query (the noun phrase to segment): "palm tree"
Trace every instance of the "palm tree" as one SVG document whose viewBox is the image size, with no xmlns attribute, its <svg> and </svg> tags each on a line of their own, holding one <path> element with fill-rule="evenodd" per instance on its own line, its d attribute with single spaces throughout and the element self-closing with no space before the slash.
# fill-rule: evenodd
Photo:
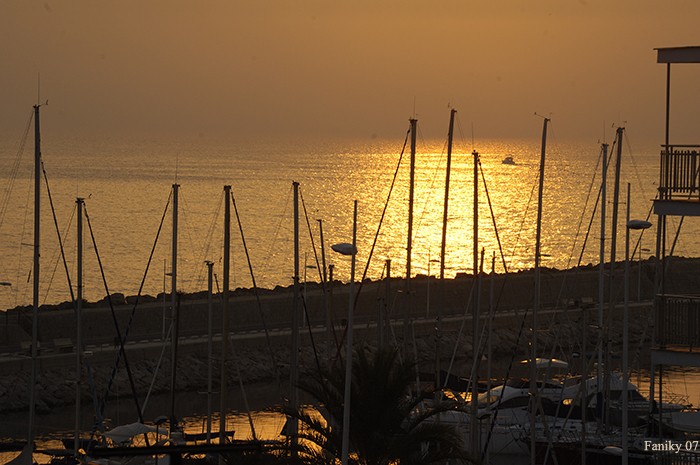
<svg viewBox="0 0 700 465">
<path fill-rule="evenodd" d="M 444 463 L 449 459 L 469 460 L 462 445 L 464 441 L 455 429 L 431 420 L 432 416 L 453 407 L 446 404 L 436 404 L 427 409 L 419 409 L 429 392 L 410 395 L 410 388 L 414 378 L 413 364 L 400 361 L 395 349 L 370 351 L 357 350 L 353 358 L 351 390 L 350 433 L 351 454 L 348 462 L 354 465 L 425 465 L 439 462 Z M 330 369 L 320 369 L 303 377 L 298 387 L 314 399 L 318 410 L 306 408 L 293 409 L 289 407 L 280 408 L 284 413 L 300 422 L 298 445 L 293 455 L 298 462 L 309 465 L 336 464 L 340 457 L 341 446 L 345 371 L 344 367 L 338 364 Z"/>
</svg>

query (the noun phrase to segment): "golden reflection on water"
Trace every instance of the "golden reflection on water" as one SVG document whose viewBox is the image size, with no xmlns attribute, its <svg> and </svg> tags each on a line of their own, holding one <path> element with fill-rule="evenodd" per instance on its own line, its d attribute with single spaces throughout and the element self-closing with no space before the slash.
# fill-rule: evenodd
<svg viewBox="0 0 700 465">
<path fill-rule="evenodd" d="M 205 259 L 214 261 L 219 284 L 221 280 L 223 226 L 222 185 L 231 184 L 257 281 L 260 286 L 290 285 L 293 273 L 291 181 L 299 181 L 303 200 L 301 208 L 301 260 L 311 265 L 316 261 L 307 228 L 313 230 L 315 247 L 320 250 L 318 219 L 322 219 L 326 245 L 351 241 L 353 200 L 359 200 L 358 255 L 360 275 L 366 263 L 399 158 L 402 141 L 331 142 L 230 144 L 215 142 L 91 141 L 60 141 L 44 147 L 44 157 L 71 274 L 75 275 L 75 218 L 71 219 L 76 196 L 84 197 L 110 291 L 137 294 L 173 182 L 180 184 L 178 286 L 181 291 L 192 292 L 206 288 Z M 534 260 L 536 190 L 540 152 L 539 141 L 482 141 L 476 144 L 508 270 L 532 268 Z M 543 266 L 562 268 L 576 263 L 598 186 L 598 179 L 589 206 L 585 202 L 599 153 L 598 144 L 563 144 L 555 142 L 548 144 L 545 178 L 542 236 Z M 447 151 L 445 141 L 419 141 L 416 159 L 412 273 L 438 275 Z M 0 230 L 5 239 L 0 246 L 5 265 L 0 281 L 12 281 L 11 288 L 0 288 L 0 305 L 6 307 L 31 302 L 31 225 L 31 166 L 23 166 L 10 207 Z M 446 254 L 446 277 L 473 270 L 473 161 L 471 144 L 455 141 L 452 162 Z M 376 279 L 383 274 L 385 259 L 392 259 L 392 275 L 405 275 L 408 207 L 409 154 L 405 152 L 367 276 Z M 45 200 L 42 216 L 42 298 L 48 303 L 70 300 L 48 204 Z M 658 159 L 655 149 L 624 159 L 623 182 L 633 181 L 633 217 L 646 217 L 654 191 Z M 144 287 L 144 293 L 169 292 L 170 280 L 163 277 L 170 270 L 171 214 L 168 210 Z M 479 247 L 485 249 L 486 271 L 490 271 L 492 253 L 500 253 L 482 177 L 479 178 Z M 85 295 L 90 300 L 100 300 L 106 293 L 86 226 Z M 234 214 L 232 228 L 232 287 L 250 287 L 251 281 Z M 594 226 L 582 263 L 598 262 L 598 226 Z M 336 265 L 336 279 L 348 280 L 349 261 L 331 254 L 327 260 Z M 307 269 L 307 280 L 319 281 L 319 272 Z M 515 166 L 501 163 L 508 153 L 514 155 Z M 0 166 L 6 166 L 10 156 L 3 150 Z M 500 255 L 496 260 L 496 271 L 504 271 Z M 576 236 L 584 207 L 583 231 Z M 655 242 L 651 237 L 644 240 L 648 249 Z"/>
</svg>

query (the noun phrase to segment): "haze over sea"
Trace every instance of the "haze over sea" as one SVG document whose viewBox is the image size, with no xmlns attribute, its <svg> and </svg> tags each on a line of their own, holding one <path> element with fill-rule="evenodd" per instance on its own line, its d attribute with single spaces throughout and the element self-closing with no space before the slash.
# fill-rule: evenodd
<svg viewBox="0 0 700 465">
<path fill-rule="evenodd" d="M 223 185 L 231 184 L 258 286 L 291 285 L 293 270 L 292 180 L 301 183 L 301 280 L 319 281 L 305 211 L 320 256 L 319 222 L 321 218 L 329 263 L 335 263 L 335 279 L 349 280 L 349 262 L 329 251 L 329 244 L 351 241 L 353 199 L 359 200 L 358 228 L 359 270 L 364 269 L 404 144 L 403 133 L 392 140 L 297 140 L 282 142 L 168 138 L 115 139 L 43 137 L 43 160 L 73 285 L 76 271 L 75 197 L 84 199 L 110 293 L 137 294 L 174 182 L 180 184 L 178 279 L 179 291 L 192 292 L 206 289 L 206 260 L 215 261 L 214 274 L 222 275 Z M 460 127 L 453 150 L 446 257 L 446 276 L 472 270 L 473 150 L 479 151 L 484 177 L 509 272 L 533 267 L 536 209 L 536 187 L 540 154 L 539 133 L 530 140 L 465 140 Z M 542 235 L 543 267 L 562 268 L 576 266 L 600 184 L 600 142 L 572 143 L 557 140 L 556 122 L 552 123 L 547 144 Z M 33 149 L 31 132 L 23 152 L 18 152 L 21 134 L 11 144 L 6 137 L 0 149 L 0 176 L 3 185 L 0 252 L 3 262 L 1 280 L 12 284 L 0 288 L 0 308 L 31 304 L 33 180 Z M 412 273 L 438 275 L 446 160 L 446 140 L 422 140 L 418 121 Z M 381 278 L 385 259 L 392 259 L 392 276 L 405 275 L 410 143 L 405 151 L 367 277 Z M 619 224 L 624 224 L 626 182 L 632 183 L 632 218 L 647 218 L 658 180 L 658 146 L 636 146 L 633 133 L 626 135 L 623 145 Z M 41 303 L 54 303 L 71 300 L 44 183 L 42 187 Z M 170 289 L 171 227 L 171 211 L 169 206 L 142 293 L 154 295 Z M 484 184 L 480 178 L 479 221 L 481 245 L 486 251 L 485 271 L 491 271 L 491 256 L 499 250 Z M 87 223 L 85 227 L 85 297 L 92 302 L 106 295 Z M 232 219 L 232 288 L 252 286 L 234 212 Z M 698 248 L 697 225 L 687 221 L 675 251 L 677 255 L 696 256 Z M 600 228 L 596 213 L 581 264 L 598 263 Z M 642 242 L 644 257 L 654 253 L 654 227 Z M 612 216 L 613 163 L 608 174 L 608 225 Z M 619 226 L 617 259 L 624 259 L 624 229 Z M 513 154 L 516 166 L 501 163 L 507 154 Z M 495 270 L 503 272 L 502 259 L 498 256 Z M 42 126 L 51 125 L 49 116 Z M 616 150 L 611 141 L 609 154 Z"/>
</svg>

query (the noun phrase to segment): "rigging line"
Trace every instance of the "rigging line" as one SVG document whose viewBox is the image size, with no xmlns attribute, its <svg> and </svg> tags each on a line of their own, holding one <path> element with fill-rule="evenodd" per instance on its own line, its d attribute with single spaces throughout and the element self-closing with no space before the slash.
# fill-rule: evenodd
<svg viewBox="0 0 700 465">
<path fill-rule="evenodd" d="M 627 135 L 627 131 L 624 131 L 623 135 L 627 149 L 627 152 L 631 163 L 634 170 L 635 177 L 638 183 L 639 189 L 642 194 L 643 198 L 648 198 L 645 191 L 644 186 L 639 172 L 639 168 L 632 150 L 631 144 Z"/>
<path fill-rule="evenodd" d="M 498 229 L 491 199 L 483 170 L 483 168 L 480 157 L 478 157 L 478 164 L 481 175 L 482 180 L 488 203 L 493 224 L 494 230 L 498 245 L 502 261 L 504 271 L 507 275 L 508 270 L 504 253 Z"/>
<path fill-rule="evenodd" d="M 535 178 L 525 210 L 520 225 L 513 248 L 511 252 L 511 261 L 515 256 L 515 252 L 519 244 L 520 237 L 524 229 L 524 226 L 530 206 L 531 205 L 535 190 L 538 186 L 539 174 L 537 174 Z"/>
<path fill-rule="evenodd" d="M 262 306 L 261 300 L 253 269 L 253 268 L 242 225 L 234 196 L 231 189 L 230 194 L 231 200 L 239 228 L 241 238 L 249 270 L 253 288 L 253 290 L 265 335 L 267 348 L 270 354 L 272 365 L 272 371 L 275 375 L 278 387 L 280 386 L 280 374 L 277 365 L 277 360 L 271 345 L 270 335 Z"/>
<path fill-rule="evenodd" d="M 309 234 L 311 245 L 316 263 L 316 268 L 319 273 L 319 280 L 322 284 L 323 289 L 325 293 L 325 284 L 323 278 L 320 262 L 311 227 L 306 207 L 303 196 L 300 188 L 300 193 L 299 193 L 304 214 Z"/>
<path fill-rule="evenodd" d="M 408 141 L 410 133 L 410 126 L 405 137 L 404 143 L 402 148 L 392 182 L 391 182 L 387 199 L 385 203 L 373 241 L 358 288 L 355 295 L 353 308 L 356 308 L 359 297 L 364 285 L 371 261 L 378 239 L 394 186 L 400 170 L 401 163 Z M 347 334 L 348 327 L 346 323 L 342 336 L 339 342 L 338 340 L 335 360 L 338 360 L 340 356 L 341 348 Z"/>
<path fill-rule="evenodd" d="M 70 291 L 71 301 L 75 303 L 75 299 L 65 254 L 62 237 L 61 236 L 54 206 L 44 162 L 41 160 L 41 168 L 45 182 L 46 187 L 51 210 L 60 248 L 60 251 L 67 279 L 67 283 Z M 48 296 L 48 290 L 47 292 L 47 298 Z"/>
<path fill-rule="evenodd" d="M 50 292 L 58 267 L 59 263 L 59 259 L 57 256 L 51 260 L 55 262 L 47 287 L 46 292 L 42 305 L 46 304 L 49 297 Z M 64 258 L 63 262 L 68 278 L 68 285 L 71 292 L 71 303 L 75 304 L 75 299 L 73 295 L 71 284 L 66 263 L 65 255 L 60 251 Z M 77 207 L 74 207 L 65 230 L 65 234 L 67 237 L 67 234 L 70 229 Z M 58 227 L 57 223 L 55 227 Z M 61 237 L 59 232 L 59 238 Z"/>
<path fill-rule="evenodd" d="M 267 277 L 266 271 L 270 269 L 270 261 L 273 257 L 273 248 L 278 239 L 280 232 L 282 228 L 282 224 L 286 217 L 288 208 L 291 203 L 291 198 L 293 190 L 293 185 L 289 187 L 287 193 L 287 197 L 284 203 L 283 211 L 276 229 L 272 239 L 270 243 L 268 251 L 266 255 L 267 259 L 263 267 L 263 277 Z"/>
<path fill-rule="evenodd" d="M 601 146 L 599 154 L 588 189 L 586 199 L 584 203 L 584 207 L 580 216 L 570 253 L 567 262 L 556 302 L 560 302 L 566 286 L 566 280 L 569 274 L 571 263 L 584 219 L 585 214 L 588 206 L 600 163 L 603 158 L 603 150 Z M 594 207 L 591 213 L 591 218 L 588 225 L 577 263 L 577 267 L 580 267 L 591 230 L 596 211 L 600 201 L 602 193 L 602 184 L 599 188 Z M 552 314 L 550 321 L 554 323 L 559 311 Z M 551 351 L 554 352 L 558 338 L 555 338 Z M 566 308 L 564 310 L 565 315 L 569 315 Z M 610 158 L 604 162 L 609 162 Z M 578 269 L 574 273 L 578 273 Z M 609 163 L 604 166 L 609 166 Z M 610 156 L 612 157 L 612 150 Z"/>
<path fill-rule="evenodd" d="M 223 203 L 223 199 L 225 194 L 224 191 L 221 191 L 219 199 L 213 217 L 206 234 L 205 238 L 203 251 L 202 256 L 202 262 L 208 258 L 210 251 L 213 235 L 219 218 Z M 204 270 L 203 268 L 200 268 L 200 273 L 197 279 L 199 282 L 203 282 Z"/>
<path fill-rule="evenodd" d="M 20 141 L 20 145 L 16 154 L 10 173 L 8 185 L 4 193 L 0 206 L 0 229 L 2 228 L 15 182 L 16 181 L 25 147 L 31 127 L 32 119 L 33 121 L 34 112 L 32 109 L 23 135 Z"/>
<path fill-rule="evenodd" d="M 386 202 L 385 202 L 379 222 L 367 260 L 357 292 L 354 301 L 356 306 L 361 291 L 363 287 L 377 242 L 386 213 L 393 189 L 398 176 L 401 164 L 405 151 L 410 133 L 410 127 L 406 134 L 405 140 L 402 148 L 394 175 L 391 183 L 389 189 Z"/>
<path fill-rule="evenodd" d="M 576 243 L 579 237 L 585 214 L 588 207 L 591 195 L 593 191 L 593 186 L 597 177 L 598 171 L 603 155 L 603 151 L 601 147 L 588 188 L 586 199 L 584 203 L 584 207 L 581 213 L 574 238 L 574 241 L 566 265 L 566 269 L 569 269 L 574 253 L 576 247 Z M 590 233 L 592 225 L 592 221 L 599 203 L 600 197 L 602 190 L 602 184 L 599 188 L 596 201 L 591 216 L 591 221 L 586 232 L 584 244 L 583 244 L 577 265 L 580 266 L 585 250 L 585 245 Z"/>
<path fill-rule="evenodd" d="M 318 372 L 321 372 L 322 368 L 320 362 L 314 338 L 309 314 L 306 299 L 302 293 L 301 298 L 302 304 L 305 316 L 306 316 L 306 324 L 315 361 Z"/>
<path fill-rule="evenodd" d="M 603 187 L 601 182 L 601 185 L 598 190 L 596 200 L 591 213 L 591 217 L 583 241 L 580 254 L 577 263 L 579 267 L 582 262 L 583 258 L 590 235 L 592 228 L 593 222 L 601 200 Z M 609 164 L 614 153 L 611 149 L 608 159 L 606 161 L 606 165 L 609 169 Z M 598 159 L 602 159 L 602 147 L 601 149 L 601 154 Z"/>
<path fill-rule="evenodd" d="M 189 248 L 191 255 L 194 255 L 194 251 L 195 249 L 193 240 L 192 235 L 193 228 L 189 220 L 189 206 L 186 198 L 184 194 L 184 190 L 180 187 L 178 195 L 179 195 L 179 201 L 181 205 L 180 212 L 179 214 L 182 218 L 185 228 L 187 234 L 186 234 L 189 244 Z M 203 280 L 195 282 L 194 290 L 202 289 L 203 285 Z M 193 275 L 194 273 L 192 270 L 191 272 Z M 187 263 L 187 260 L 184 261 Z"/>
<path fill-rule="evenodd" d="M 115 378 L 120 359 L 123 358 L 129 381 L 132 393 L 132 397 L 134 401 L 140 422 L 144 421 L 136 392 L 135 384 L 132 372 L 130 368 L 124 346 L 124 341 L 121 336 L 119 325 L 112 301 L 98 249 L 94 233 L 88 213 L 87 206 L 84 206 L 84 212 L 100 271 L 106 293 L 106 297 L 109 305 L 114 326 L 119 342 L 119 348 L 105 394 L 101 400 L 99 409 L 100 417 L 103 417 L 107 399 L 110 389 Z M 92 436 L 97 432 L 93 429 Z"/>
<path fill-rule="evenodd" d="M 239 388 L 241 391 L 243 401 L 253 440 L 257 442 L 257 437 L 252 415 L 247 396 L 240 367 L 240 363 L 236 363 L 235 364 L 236 372 L 239 384 Z M 231 356 L 231 360 L 235 360 L 238 362 L 238 359 L 230 332 L 225 335 L 222 334 L 222 338 L 224 337 L 228 340 L 226 345 L 228 346 Z M 223 425 L 225 430 L 225 425 Z"/>
<path fill-rule="evenodd" d="M 25 200 L 24 213 L 22 228 L 20 236 L 20 241 L 19 254 L 17 262 L 16 280 L 18 283 L 23 282 L 19 277 L 22 276 L 21 271 L 22 264 L 23 240 L 26 236 L 27 232 L 28 220 L 30 208 L 29 206 L 30 202 L 30 197 L 32 192 L 31 185 L 28 183 Z M 28 290 L 29 290 L 30 286 L 23 286 L 24 293 L 20 296 L 16 294 L 15 305 L 18 300 L 23 301 L 26 299 Z M 27 276 L 26 284 L 28 284 L 31 278 L 33 271 L 33 267 L 30 267 Z"/>
<path fill-rule="evenodd" d="M 121 341 L 122 346 L 127 340 L 139 302 L 147 277 L 158 242 L 165 220 L 172 196 L 173 191 L 171 190 L 168 198 L 166 204 L 156 235 L 146 266 L 138 291 L 137 295 L 130 314 L 129 319 L 126 325 L 123 337 Z"/>
<path fill-rule="evenodd" d="M 145 414 L 146 408 L 151 395 L 153 391 L 159 370 L 164 357 L 165 352 L 168 347 L 165 343 L 162 347 L 161 353 L 157 362 L 150 385 L 144 400 L 142 407 L 142 414 Z M 169 325 L 167 333 L 164 340 L 168 340 L 170 337 L 172 331 L 173 325 Z"/>
<path fill-rule="evenodd" d="M 454 364 L 455 359 L 457 354 L 458 346 L 463 334 L 466 323 L 467 316 L 469 312 L 471 306 L 473 293 L 475 292 L 476 280 L 472 280 L 470 288 L 469 295 L 466 302 L 462 319 L 453 350 L 447 369 L 448 373 L 450 373 Z M 449 377 L 446 377 L 443 387 L 446 387 L 447 383 Z"/>
<path fill-rule="evenodd" d="M 447 141 L 445 141 L 440 157 L 434 171 L 429 189 L 428 190 L 425 201 L 416 225 L 416 231 L 418 231 L 422 225 L 422 222 L 428 210 L 427 206 L 434 191 L 435 184 L 437 179 L 438 172 L 442 166 L 442 162 L 446 151 Z M 416 232 L 415 237 L 419 236 Z"/>
<path fill-rule="evenodd" d="M 525 324 L 528 313 L 528 309 L 526 306 L 521 322 L 518 333 L 504 378 L 504 383 L 506 383 L 509 377 L 511 371 L 514 365 L 517 352 L 517 348 L 522 335 L 523 335 Z M 493 420 L 491 423 L 483 451 L 482 452 L 482 459 L 485 454 L 491 439 L 498 415 L 500 409 L 495 409 Z M 503 400 L 506 389 L 501 389 L 498 402 L 500 404 Z"/>
</svg>

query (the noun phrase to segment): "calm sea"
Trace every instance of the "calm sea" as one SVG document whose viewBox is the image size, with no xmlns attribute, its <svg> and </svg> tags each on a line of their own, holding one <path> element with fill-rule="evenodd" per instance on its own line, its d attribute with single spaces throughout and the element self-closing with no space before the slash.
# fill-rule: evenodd
<svg viewBox="0 0 700 465">
<path fill-rule="evenodd" d="M 368 271 L 368 278 L 381 277 L 386 259 L 392 259 L 392 275 L 405 275 L 409 185 L 409 148 L 399 162 L 404 141 L 401 134 L 394 140 L 319 140 L 228 142 L 199 138 L 62 139 L 49 134 L 43 137 L 42 153 L 49 187 L 74 289 L 76 276 L 76 197 L 84 198 L 90 223 L 85 225 L 84 297 L 97 301 L 107 294 L 96 256 L 98 251 L 109 291 L 135 295 L 145 275 L 144 293 L 154 295 L 170 288 L 172 230 L 169 197 L 174 183 L 179 184 L 178 289 L 190 292 L 206 289 L 206 260 L 214 261 L 217 278 L 221 283 L 223 239 L 223 185 L 230 184 L 258 286 L 291 285 L 293 273 L 292 181 L 301 183 L 301 280 L 319 281 L 315 255 L 320 255 L 320 219 L 327 252 L 330 244 L 351 241 L 353 200 L 358 200 L 358 257 L 360 274 L 364 269 L 386 204 L 386 213 Z M 446 276 L 472 271 L 473 203 L 473 149 L 479 151 L 483 176 L 479 181 L 479 237 L 486 256 L 486 271 L 490 271 L 492 254 L 497 253 L 496 271 L 503 271 L 496 230 L 509 271 L 533 267 L 540 144 L 538 136 L 531 141 L 480 141 L 474 144 L 456 140 L 453 150 L 446 255 Z M 593 224 L 581 263 L 598 263 L 600 229 L 598 215 L 591 219 L 600 183 L 600 145 L 595 141 L 583 145 L 549 139 L 545 172 L 542 236 L 543 266 L 558 268 L 577 265 L 589 222 Z M 3 139 L 0 154 L 2 210 L 0 220 L 0 282 L 0 309 L 32 303 L 33 143 L 31 133 L 24 150 L 17 156 L 21 135 Z M 417 146 L 413 238 L 412 273 L 438 275 L 447 153 L 445 140 L 419 140 Z M 619 224 L 624 224 L 626 183 L 631 183 L 633 218 L 647 218 L 658 178 L 658 147 L 637 145 L 629 138 L 623 144 Z M 41 228 L 41 303 L 54 303 L 71 299 L 45 183 L 42 187 Z M 232 287 L 250 287 L 251 279 L 235 213 L 232 217 Z M 696 256 L 698 248 L 698 225 L 689 220 L 676 247 L 676 255 Z M 335 278 L 345 281 L 349 278 L 349 261 L 329 251 L 327 260 L 335 265 Z M 654 253 L 655 227 L 644 236 L 641 248 L 645 257 Z M 608 238 L 610 231 L 613 166 L 608 175 Z M 624 258 L 623 229 L 619 226 L 618 259 Z M 506 155 L 513 155 L 516 165 L 501 163 Z M 390 188 L 398 166 L 398 175 L 388 203 Z M 147 275 L 148 258 L 155 243 L 155 249 Z M 155 240 L 164 213 L 163 228 Z"/>
</svg>

